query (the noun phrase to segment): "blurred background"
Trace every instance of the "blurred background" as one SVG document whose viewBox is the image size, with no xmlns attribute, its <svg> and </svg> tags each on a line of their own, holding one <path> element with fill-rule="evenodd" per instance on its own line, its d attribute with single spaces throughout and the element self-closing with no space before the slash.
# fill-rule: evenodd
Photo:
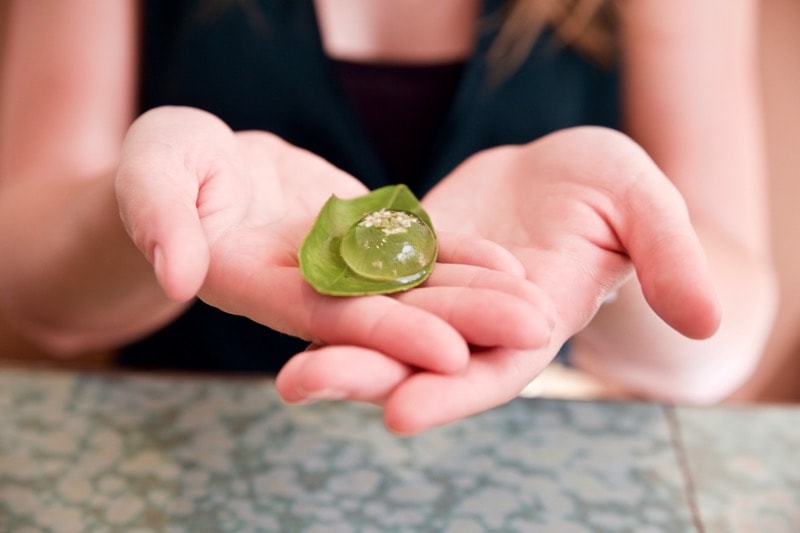
<svg viewBox="0 0 800 533">
<path fill-rule="evenodd" d="M 800 248 L 797 243 L 800 232 L 800 153 L 797 146 L 800 141 L 800 62 L 800 2 L 793 0 L 760 0 L 760 10 L 762 81 L 770 181 L 770 192 L 773 252 L 777 267 L 781 293 L 781 302 L 773 333 L 766 347 L 760 367 L 752 378 L 730 400 L 800 401 Z"/>
<path fill-rule="evenodd" d="M 781 304 L 773 332 L 764 352 L 761 364 L 750 380 L 729 398 L 731 402 L 769 401 L 774 402 L 800 402 L 800 245 L 800 148 L 800 84 L 800 2 L 796 0 L 760 0 L 761 49 L 760 53 L 762 76 L 768 161 L 769 167 L 773 250 L 781 286 Z M 102 368 L 112 364 L 113 358 L 110 353 L 91 353 L 66 361 L 52 361 L 32 344 L 16 333 L 8 318 L 0 314 L 0 360 L 41 365 L 60 365 L 79 368 Z M 7 2 L 0 2 L 0 52 L 5 39 Z"/>
</svg>

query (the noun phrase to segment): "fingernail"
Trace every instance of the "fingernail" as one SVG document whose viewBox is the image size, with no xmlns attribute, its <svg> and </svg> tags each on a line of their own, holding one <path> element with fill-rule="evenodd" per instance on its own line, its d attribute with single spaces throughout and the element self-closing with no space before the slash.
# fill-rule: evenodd
<svg viewBox="0 0 800 533">
<path fill-rule="evenodd" d="M 347 396 L 346 392 L 334 389 L 323 389 L 315 391 L 298 391 L 306 401 L 329 401 L 345 399 Z"/>
<path fill-rule="evenodd" d="M 164 257 L 160 246 L 156 245 L 152 251 L 152 255 L 151 262 L 153 266 L 155 274 L 159 280 L 163 280 L 162 279 L 165 273 Z"/>
</svg>

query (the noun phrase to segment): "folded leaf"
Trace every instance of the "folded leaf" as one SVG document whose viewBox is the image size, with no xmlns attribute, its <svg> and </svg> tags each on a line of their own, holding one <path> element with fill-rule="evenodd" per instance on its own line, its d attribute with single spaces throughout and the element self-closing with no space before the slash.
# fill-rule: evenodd
<svg viewBox="0 0 800 533">
<path fill-rule="evenodd" d="M 380 188 L 360 197 L 347 200 L 332 196 L 323 206 L 314 224 L 302 244 L 298 257 L 302 275 L 319 293 L 341 296 L 352 296 L 395 292 L 409 289 L 424 282 L 433 270 L 437 254 L 437 242 L 430 218 L 412 192 L 404 184 Z"/>
</svg>

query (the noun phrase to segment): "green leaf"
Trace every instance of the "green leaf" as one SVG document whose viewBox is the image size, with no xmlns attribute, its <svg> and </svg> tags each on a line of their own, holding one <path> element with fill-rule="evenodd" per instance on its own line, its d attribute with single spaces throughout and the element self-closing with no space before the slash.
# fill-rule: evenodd
<svg viewBox="0 0 800 533">
<path fill-rule="evenodd" d="M 324 204 L 314 224 L 302 243 L 298 256 L 301 274 L 318 292 L 329 295 L 352 296 L 398 292 L 421 284 L 431 274 L 437 255 L 437 242 L 430 218 L 412 192 L 404 184 L 380 188 L 360 197 L 346 200 L 333 196 Z"/>
</svg>

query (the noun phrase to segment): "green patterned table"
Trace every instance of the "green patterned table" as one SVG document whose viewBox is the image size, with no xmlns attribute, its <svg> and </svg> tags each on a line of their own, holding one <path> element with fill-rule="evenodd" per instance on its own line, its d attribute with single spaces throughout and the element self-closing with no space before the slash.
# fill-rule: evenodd
<svg viewBox="0 0 800 533">
<path fill-rule="evenodd" d="M 262 531 L 335 532 L 438 531 L 463 533 L 488 531 L 581 532 L 610 531 L 651 532 L 800 532 L 800 407 L 684 408 L 642 403 L 601 403 L 522 398 L 497 409 L 409 439 L 386 433 L 376 407 L 342 403 L 288 406 L 280 402 L 270 380 L 157 375 L 109 374 L 3 369 L 0 373 L 0 531 L 5 533 L 62 532 L 175 532 Z"/>
</svg>

